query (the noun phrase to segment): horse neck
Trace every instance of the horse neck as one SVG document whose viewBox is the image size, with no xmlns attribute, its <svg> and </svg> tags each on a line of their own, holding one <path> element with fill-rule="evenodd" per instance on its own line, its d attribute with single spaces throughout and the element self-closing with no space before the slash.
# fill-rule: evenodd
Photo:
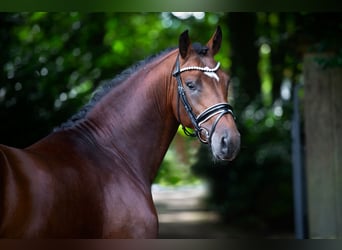
<svg viewBox="0 0 342 250">
<path fill-rule="evenodd" d="M 81 127 L 86 128 L 87 132 L 93 137 L 98 145 L 117 158 L 121 159 L 120 165 L 131 168 L 136 172 L 152 181 L 155 177 L 162 160 L 177 129 L 178 125 L 172 111 L 172 100 L 175 96 L 176 84 L 172 78 L 172 72 L 175 52 L 171 52 L 162 58 L 156 60 L 138 71 L 129 77 L 126 81 L 115 87 L 101 99 L 97 105 L 92 109 Z M 162 65 L 171 65 L 167 67 Z"/>
</svg>

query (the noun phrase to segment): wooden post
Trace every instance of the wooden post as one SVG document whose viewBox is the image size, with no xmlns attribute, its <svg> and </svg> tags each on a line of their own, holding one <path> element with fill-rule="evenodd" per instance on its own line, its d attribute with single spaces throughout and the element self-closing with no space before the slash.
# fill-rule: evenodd
<svg viewBox="0 0 342 250">
<path fill-rule="evenodd" d="M 317 58 L 324 58 L 329 59 L 332 55 L 322 54 L 310 54 L 304 56 L 304 87 L 305 91 L 304 106 L 305 131 L 306 137 L 306 166 L 308 201 L 309 231 L 310 238 L 342 238 L 342 67 L 335 67 L 324 69 L 318 65 Z"/>
</svg>

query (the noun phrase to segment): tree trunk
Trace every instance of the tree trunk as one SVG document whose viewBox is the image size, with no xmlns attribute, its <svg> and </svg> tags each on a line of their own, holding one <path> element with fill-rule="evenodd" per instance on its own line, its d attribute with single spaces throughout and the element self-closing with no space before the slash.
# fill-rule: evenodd
<svg viewBox="0 0 342 250">
<path fill-rule="evenodd" d="M 231 66 L 232 76 L 238 77 L 240 82 L 240 87 L 244 93 L 248 103 L 260 95 L 261 89 L 261 84 L 258 71 L 259 51 L 257 44 L 256 25 L 257 19 L 255 13 L 229 13 L 227 17 L 228 28 L 230 32 L 229 37 L 231 44 L 231 50 L 232 68 Z"/>
<path fill-rule="evenodd" d="M 342 197 L 341 193 L 342 189 L 342 121 L 341 117 L 342 97 L 342 68 L 338 67 L 326 69 L 322 69 L 316 62 L 316 58 L 324 58 L 329 59 L 332 55 L 324 54 L 307 54 L 304 58 L 305 101 L 304 99 L 305 117 L 306 149 L 306 163 L 308 199 L 309 229 L 309 234 L 311 238 L 342 238 Z"/>
</svg>

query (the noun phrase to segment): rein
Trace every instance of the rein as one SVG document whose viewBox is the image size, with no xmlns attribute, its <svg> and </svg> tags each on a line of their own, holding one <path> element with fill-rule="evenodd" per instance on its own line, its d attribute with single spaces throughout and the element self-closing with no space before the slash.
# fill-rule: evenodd
<svg viewBox="0 0 342 250">
<path fill-rule="evenodd" d="M 192 66 L 180 69 L 179 55 L 178 54 L 175 64 L 175 70 L 173 74 L 177 81 L 178 99 L 177 104 L 178 118 L 182 126 L 183 131 L 187 136 L 198 137 L 201 142 L 205 144 L 211 143 L 212 136 L 219 121 L 225 114 L 231 114 L 235 118 L 231 104 L 225 103 L 221 103 L 215 104 L 210 107 L 206 109 L 197 116 L 193 113 L 192 108 L 186 96 L 181 77 L 181 73 L 185 71 L 196 70 L 201 71 L 205 74 L 218 80 L 218 78 L 215 72 L 219 69 L 221 63 L 217 63 L 215 68 Z M 196 131 L 193 133 L 186 129 L 186 128 L 182 123 L 180 119 L 179 103 L 179 99 L 181 100 L 184 107 Z M 204 123 L 211 118 L 218 115 L 216 119 L 211 128 L 210 132 L 205 128 L 200 126 Z"/>
</svg>

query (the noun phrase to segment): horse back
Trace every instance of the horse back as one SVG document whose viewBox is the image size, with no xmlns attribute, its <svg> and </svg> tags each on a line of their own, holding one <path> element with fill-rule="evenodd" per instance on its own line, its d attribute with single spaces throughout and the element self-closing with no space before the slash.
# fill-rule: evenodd
<svg viewBox="0 0 342 250">
<path fill-rule="evenodd" d="M 2 145 L 0 145 L 0 233 L 1 235 L 2 225 L 2 218 L 4 218 L 4 189 L 5 185 L 3 185 L 3 184 L 5 180 L 5 168 L 7 163 L 6 162 L 5 154 L 2 149 Z"/>
<path fill-rule="evenodd" d="M 21 238 L 50 237 L 87 237 L 91 235 L 94 237 L 100 237 L 102 229 L 100 225 L 101 219 L 101 214 L 97 215 L 94 212 L 100 202 L 92 193 L 81 192 L 83 187 L 80 178 L 85 178 L 82 173 L 76 170 L 76 166 L 72 167 L 72 162 L 60 160 L 55 154 L 46 152 L 31 151 L 26 149 L 19 149 L 6 146 L 0 145 L 1 192 L 0 209 L 0 237 Z M 94 181 L 90 181 L 89 186 L 93 186 Z M 97 195 L 101 198 L 101 193 Z"/>
<path fill-rule="evenodd" d="M 156 215 L 151 201 L 137 186 L 135 179 L 127 178 L 125 174 L 121 172 L 119 168 L 115 170 L 115 174 L 110 174 L 102 164 L 112 162 L 103 158 L 94 167 L 95 161 L 89 161 L 90 155 L 82 152 L 83 157 L 74 150 L 61 146 L 54 149 L 57 139 L 46 140 L 26 149 L 18 149 L 0 145 L 0 196 L 0 237 L 25 238 L 47 237 L 52 238 L 89 238 L 112 237 L 116 238 L 137 237 L 156 237 Z M 81 148 L 80 143 L 76 148 Z"/>
<path fill-rule="evenodd" d="M 40 179 L 39 174 L 37 176 L 37 171 L 34 171 L 35 168 L 29 156 L 24 150 L 6 146 L 4 145 L 0 145 L 0 179 L 1 177 L 0 194 L 1 197 L 0 202 L 0 236 L 3 237 L 10 236 L 11 238 L 24 237 L 27 232 L 35 232 L 34 228 L 39 228 L 35 218 L 39 218 L 39 212 L 43 212 L 35 205 L 37 200 L 44 200 L 43 190 L 47 190 L 45 186 L 41 186 L 40 192 L 37 192 L 37 186 L 33 180 L 36 179 L 38 184 Z M 39 196 L 32 197 L 34 193 L 39 194 Z M 27 230 L 28 228 L 32 228 L 32 230 Z"/>
</svg>

